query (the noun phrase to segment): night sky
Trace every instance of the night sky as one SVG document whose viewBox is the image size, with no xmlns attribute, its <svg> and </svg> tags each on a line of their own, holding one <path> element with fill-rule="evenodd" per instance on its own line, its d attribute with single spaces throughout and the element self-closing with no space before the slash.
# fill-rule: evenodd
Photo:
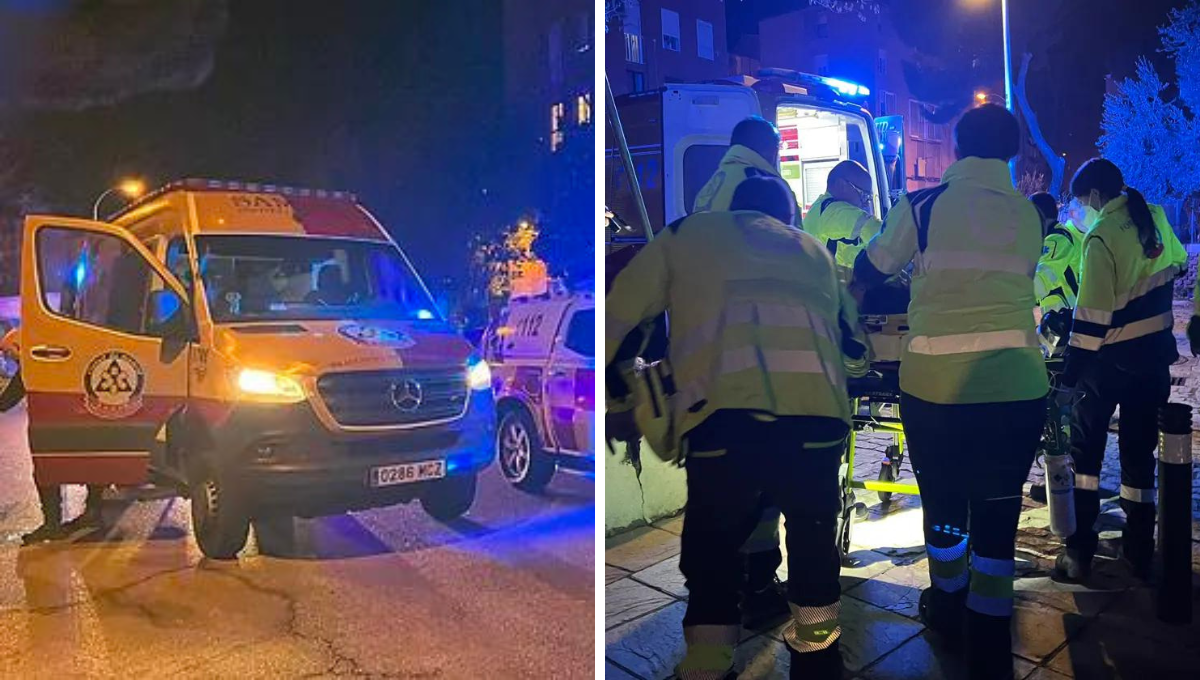
<svg viewBox="0 0 1200 680">
<path fill-rule="evenodd" d="M 1068 153 L 1068 176 L 1086 159 L 1096 155 L 1106 74 L 1122 79 L 1133 75 L 1137 56 L 1145 56 L 1154 62 L 1165 81 L 1174 81 L 1174 72 L 1168 59 L 1160 51 L 1157 27 L 1166 23 L 1169 9 L 1186 6 L 1187 0 L 1009 0 L 1014 76 L 1025 51 L 1033 54 L 1027 92 L 1043 129 L 1055 151 Z M 967 79 L 963 99 L 969 105 L 972 88 L 981 87 L 996 92 L 1004 92 L 1000 0 L 886 0 L 902 39 L 952 65 L 967 65 L 979 60 L 974 77 Z M 759 19 L 808 6 L 807 0 L 729 0 L 726 4 L 730 46 L 737 45 L 742 34 L 756 32 Z"/>
<path fill-rule="evenodd" d="M 186 175 L 353 190 L 392 232 L 429 277 L 460 273 L 466 267 L 468 234 L 480 227 L 511 218 L 525 206 L 519 191 L 507 191 L 505 177 L 513 172 L 511 138 L 504 135 L 501 3 L 494 0 L 457 0 L 453 3 L 405 1 L 299 2 L 292 0 L 232 0 L 224 33 L 215 46 L 215 66 L 204 84 L 188 91 L 139 94 L 114 105 L 71 112 L 6 113 L 3 131 L 19 151 L 22 172 L 56 207 L 78 214 L 89 213 L 92 199 L 114 179 L 125 174 L 142 175 L 153 185 Z"/>
</svg>

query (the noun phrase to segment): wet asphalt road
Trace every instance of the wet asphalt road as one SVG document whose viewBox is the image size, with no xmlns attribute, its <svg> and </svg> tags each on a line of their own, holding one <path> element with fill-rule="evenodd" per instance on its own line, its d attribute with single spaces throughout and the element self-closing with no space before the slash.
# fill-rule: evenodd
<svg viewBox="0 0 1200 680">
<path fill-rule="evenodd" d="M 189 502 L 176 498 L 128 502 L 116 497 L 105 504 L 107 529 L 72 543 L 20 548 L 20 534 L 41 522 L 25 439 L 23 410 L 0 415 L 0 677 L 230 677 L 565 678 L 593 677 L 595 665 L 594 482 L 591 477 L 560 473 L 543 496 L 530 496 L 508 486 L 494 466 L 483 473 L 475 506 L 466 517 L 448 526 L 428 518 L 417 504 L 299 522 L 293 557 L 260 556 L 253 542 L 236 562 L 214 562 L 203 558 L 190 534 Z M 82 489 L 71 489 L 68 518 L 81 508 Z"/>
</svg>

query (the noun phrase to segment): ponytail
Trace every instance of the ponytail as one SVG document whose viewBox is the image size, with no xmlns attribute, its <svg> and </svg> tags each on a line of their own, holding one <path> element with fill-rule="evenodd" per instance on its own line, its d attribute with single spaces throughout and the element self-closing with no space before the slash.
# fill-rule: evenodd
<svg viewBox="0 0 1200 680">
<path fill-rule="evenodd" d="M 1146 257 L 1153 259 L 1161 253 L 1162 247 L 1154 220 L 1144 196 L 1138 191 L 1130 187 L 1124 187 L 1123 192 L 1127 197 L 1127 208 L 1131 219 L 1137 228 L 1138 238 Z"/>
</svg>

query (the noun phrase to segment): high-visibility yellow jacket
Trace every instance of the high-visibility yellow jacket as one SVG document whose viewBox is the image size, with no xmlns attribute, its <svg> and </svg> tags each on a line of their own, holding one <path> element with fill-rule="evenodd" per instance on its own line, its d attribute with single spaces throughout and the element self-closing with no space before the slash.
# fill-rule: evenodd
<svg viewBox="0 0 1200 680">
<path fill-rule="evenodd" d="M 1034 295 L 1033 277 L 1042 246 L 1041 222 L 1034 206 L 1014 189 L 1006 162 L 970 157 L 954 163 L 944 174 L 942 185 L 906 194 L 889 212 L 882 232 L 870 241 L 856 263 L 854 279 L 875 284 L 913 262 L 912 297 L 908 314 L 909 333 L 901 356 L 901 390 L 923 400 L 943 404 L 1010 402 L 1040 398 L 1048 392 L 1047 375 L 1033 320 Z"/>
<path fill-rule="evenodd" d="M 1149 205 L 1163 249 L 1155 258 L 1146 257 L 1127 207 L 1128 199 L 1123 194 L 1105 205 L 1096 224 L 1083 241 L 1083 265 L 1081 283 L 1070 340 L 1069 361 L 1086 361 L 1096 357 L 1131 371 L 1173 363 L 1178 357 L 1173 331 L 1172 301 L 1174 279 L 1186 268 L 1187 254 L 1159 206 Z"/>
<path fill-rule="evenodd" d="M 1039 260 L 1035 277 L 1035 296 L 1043 312 L 1066 308 L 1074 309 L 1079 287 L 1079 274 L 1082 264 L 1082 245 L 1085 235 L 1069 222 L 1053 226 L 1043 240 L 1043 251 Z"/>
<path fill-rule="evenodd" d="M 676 390 L 672 406 L 677 436 L 684 435 L 714 413 L 726 409 L 750 410 L 777 416 L 819 416 L 851 422 L 846 384 L 848 370 L 857 376 L 866 372 L 866 343 L 859 329 L 854 301 L 837 279 L 833 261 L 823 244 L 794 227 L 755 211 L 698 213 L 673 223 L 650 243 L 618 274 L 606 299 L 605 365 L 611 364 L 623 339 L 639 324 L 666 311 L 670 319 L 669 353 Z"/>
<path fill-rule="evenodd" d="M 736 188 L 746 179 L 752 177 L 768 177 L 781 179 L 778 170 L 756 152 L 745 146 L 733 145 L 726 153 L 720 162 L 717 170 L 696 196 L 692 213 L 729 211 Z M 800 224 L 800 216 L 797 208 L 796 223 Z"/>
<path fill-rule="evenodd" d="M 804 220 L 804 230 L 825 244 L 833 255 L 843 281 L 848 282 L 858 253 L 865 247 L 865 243 L 878 234 L 882 227 L 882 222 L 859 207 L 836 199 L 826 192 L 816 199 Z"/>
</svg>

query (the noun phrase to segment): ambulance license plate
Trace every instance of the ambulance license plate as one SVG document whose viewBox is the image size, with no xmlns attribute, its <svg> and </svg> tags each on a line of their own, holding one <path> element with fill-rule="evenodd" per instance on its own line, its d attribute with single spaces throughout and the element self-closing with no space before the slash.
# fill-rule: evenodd
<svg viewBox="0 0 1200 680">
<path fill-rule="evenodd" d="M 421 462 L 384 466 L 372 468 L 370 474 L 370 483 L 372 487 L 378 487 L 395 485 L 442 478 L 446 476 L 445 460 L 434 460 Z"/>
</svg>

